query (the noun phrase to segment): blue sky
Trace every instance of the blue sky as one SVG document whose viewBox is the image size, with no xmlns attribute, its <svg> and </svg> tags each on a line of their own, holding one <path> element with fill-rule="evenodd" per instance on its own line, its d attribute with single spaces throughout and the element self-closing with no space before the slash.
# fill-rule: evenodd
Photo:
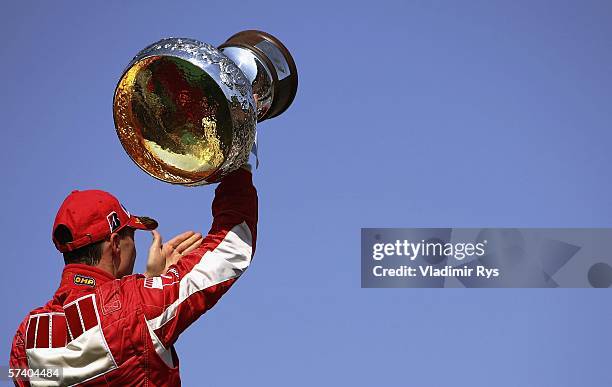
<svg viewBox="0 0 612 387">
<path fill-rule="evenodd" d="M 71 1 L 6 3 L 1 14 L 2 51 L 0 104 L 3 120 L 3 183 L 0 197 L 6 208 L 0 222 L 3 253 L 1 341 L 7 363 L 11 338 L 19 321 L 30 309 L 47 301 L 57 287 L 63 262 L 50 241 L 51 225 L 60 202 L 73 189 L 101 188 L 116 194 L 132 213 L 155 216 L 166 239 L 187 229 L 208 230 L 213 187 L 186 188 L 163 184 L 140 171 L 125 154 L 115 134 L 112 116 L 112 93 L 125 65 L 141 48 L 166 36 L 191 37 L 218 45 L 237 31 L 254 28 L 277 35 L 293 53 L 301 77 L 297 97 L 287 113 L 259 125 L 261 165 L 254 175 L 260 198 L 259 241 L 253 266 L 222 301 L 184 334 L 177 346 L 184 385 L 310 386 L 315 385 L 510 386 L 610 386 L 609 349 L 612 342 L 610 292 L 593 290 L 360 289 L 360 227 L 612 227 L 611 131 L 612 55 L 610 51 L 612 6 L 608 1 L 467 1 L 345 2 L 167 2 Z M 150 235 L 138 234 L 138 268 L 143 271 Z"/>
</svg>

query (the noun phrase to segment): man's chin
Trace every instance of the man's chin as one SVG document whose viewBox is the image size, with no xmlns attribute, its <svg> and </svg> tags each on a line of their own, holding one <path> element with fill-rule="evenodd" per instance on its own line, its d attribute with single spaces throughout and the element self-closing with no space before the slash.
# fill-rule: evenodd
<svg viewBox="0 0 612 387">
<path fill-rule="evenodd" d="M 127 276 L 133 274 L 133 268 L 132 268 L 122 271 L 118 271 L 115 277 L 118 279 L 123 278 L 121 277 Z"/>
<path fill-rule="evenodd" d="M 122 269 L 119 269 L 116 275 L 117 280 L 118 279 L 121 278 L 125 276 L 132 275 L 134 270 L 135 262 L 136 258 L 134 257 L 135 258 L 131 260 L 131 264 L 127 267 Z"/>
</svg>

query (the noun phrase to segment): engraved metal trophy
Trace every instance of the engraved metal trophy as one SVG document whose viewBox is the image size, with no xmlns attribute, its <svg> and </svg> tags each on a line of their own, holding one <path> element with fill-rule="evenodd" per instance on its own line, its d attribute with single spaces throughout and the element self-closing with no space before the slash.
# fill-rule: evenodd
<svg viewBox="0 0 612 387">
<path fill-rule="evenodd" d="M 202 185 L 219 181 L 228 173 L 238 168 L 246 161 L 255 141 L 256 123 L 283 113 L 292 102 L 296 94 L 298 81 L 295 63 L 290 53 L 277 38 L 264 32 L 249 30 L 235 34 L 218 48 L 193 39 L 171 38 L 161 40 L 140 51 L 128 65 L 115 89 L 113 109 L 117 134 L 126 152 L 138 166 L 153 177 L 169 183 L 187 185 Z"/>
</svg>

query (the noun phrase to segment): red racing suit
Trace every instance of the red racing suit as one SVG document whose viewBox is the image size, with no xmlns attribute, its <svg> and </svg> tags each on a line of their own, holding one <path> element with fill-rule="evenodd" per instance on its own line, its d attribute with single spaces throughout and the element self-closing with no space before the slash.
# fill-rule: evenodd
<svg viewBox="0 0 612 387">
<path fill-rule="evenodd" d="M 164 275 L 148 278 L 138 274 L 116 279 L 106 272 L 88 265 L 70 264 L 64 267 L 60 286 L 52 300 L 45 305 L 32 311 L 19 326 L 13 341 L 9 367 L 38 369 L 49 367 L 60 367 L 63 372 L 62 385 L 179 386 L 179 361 L 173 346 L 179 335 L 192 323 L 215 304 L 249 266 L 255 249 L 257 216 L 257 195 L 250 172 L 241 168 L 225 177 L 217 188 L 212 206 L 213 224 L 201 246 L 182 258 Z M 37 385 L 36 381 L 16 381 L 17 385 Z"/>
</svg>

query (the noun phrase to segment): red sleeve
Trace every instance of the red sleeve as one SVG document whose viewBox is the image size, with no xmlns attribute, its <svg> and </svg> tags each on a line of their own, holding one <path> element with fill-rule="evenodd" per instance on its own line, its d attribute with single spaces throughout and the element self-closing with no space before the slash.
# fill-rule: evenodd
<svg viewBox="0 0 612 387">
<path fill-rule="evenodd" d="M 9 362 L 9 367 L 14 368 L 27 369 L 28 365 L 27 358 L 25 350 L 25 339 L 26 335 L 25 333 L 26 325 L 29 319 L 29 316 L 21 323 L 14 337 L 11 350 Z M 20 380 L 14 380 L 14 384 L 17 386 L 30 386 L 30 383 L 28 381 Z"/>
<path fill-rule="evenodd" d="M 152 340 L 158 351 L 166 350 L 191 323 L 213 306 L 249 266 L 255 250 L 257 215 L 257 195 L 250 172 L 241 168 L 225 177 L 215 191 L 215 197 L 212 205 L 213 223 L 211 229 L 200 247 L 184 257 L 176 264 L 170 267 L 166 275 L 149 278 L 140 277 L 135 283 L 138 288 Z"/>
</svg>

